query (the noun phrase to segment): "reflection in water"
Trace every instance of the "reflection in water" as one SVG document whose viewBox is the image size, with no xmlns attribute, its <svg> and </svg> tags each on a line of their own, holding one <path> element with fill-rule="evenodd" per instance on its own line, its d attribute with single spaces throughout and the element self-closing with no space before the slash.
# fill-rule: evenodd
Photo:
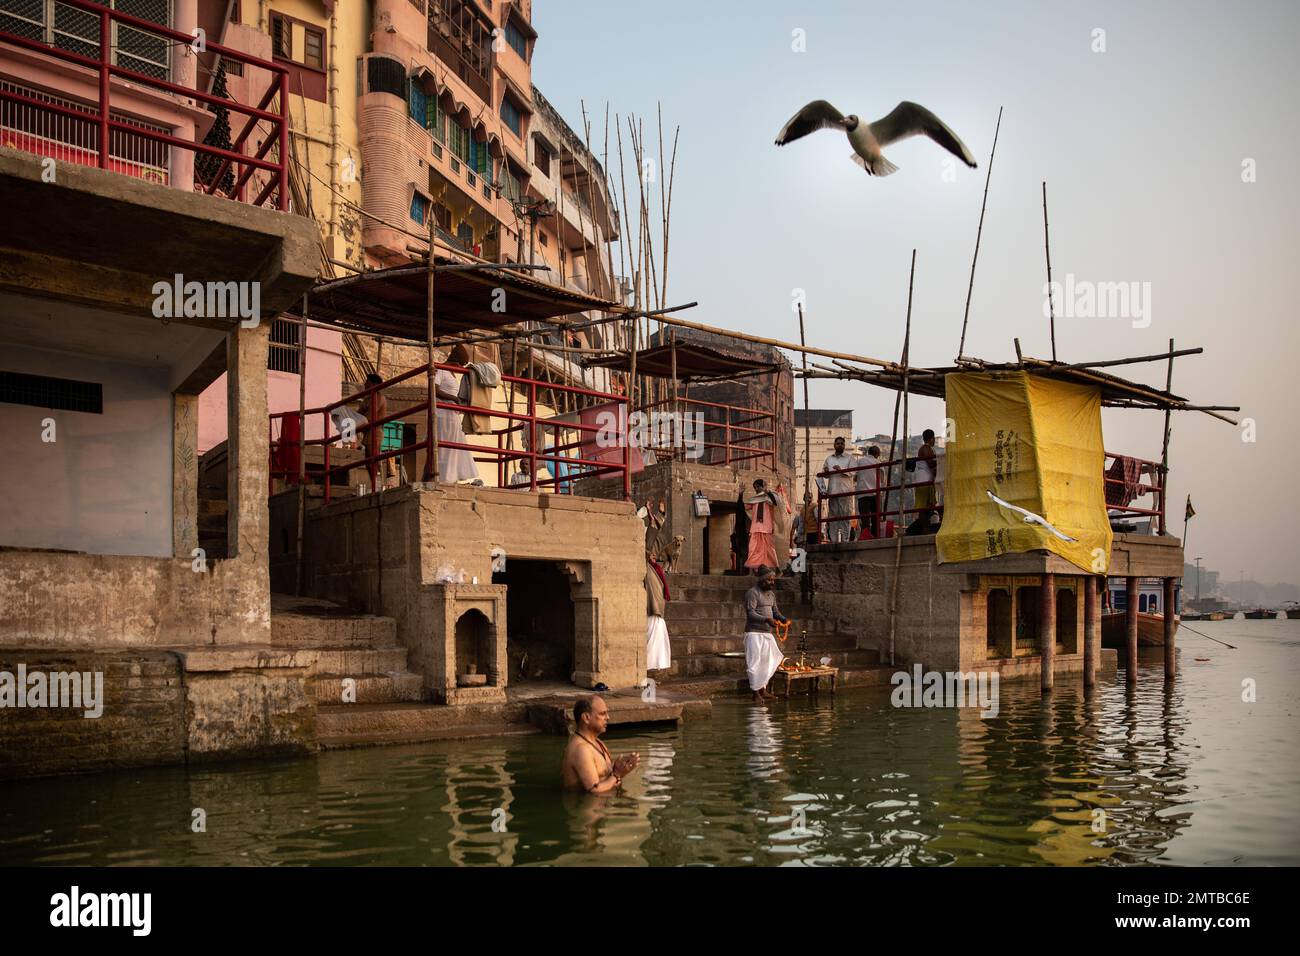
<svg viewBox="0 0 1300 956">
<path fill-rule="evenodd" d="M 0 861 L 7 863 L 125 865 L 175 864 L 630 865 L 973 865 L 1298 864 L 1300 853 L 1292 812 L 1300 755 L 1293 724 L 1300 695 L 1300 621 L 1224 622 L 1215 635 L 1240 645 L 1240 650 L 1185 648 L 1178 682 L 1166 685 L 1158 661 L 1145 666 L 1136 687 L 1108 678 L 1086 696 L 1080 683 L 1062 679 L 1046 699 L 1034 683 L 1002 683 L 999 716 L 983 720 L 976 709 L 893 709 L 887 689 L 768 703 L 715 701 L 712 719 L 686 723 L 679 730 L 614 732 L 608 737 L 612 751 L 639 750 L 643 763 L 618 794 L 597 797 L 560 792 L 558 771 L 563 738 L 534 736 L 330 752 L 301 760 L 142 770 L 0 784 Z M 1242 677 L 1259 679 L 1258 702 L 1241 702 Z M 207 811 L 207 832 L 190 829 L 194 807 Z"/>
</svg>

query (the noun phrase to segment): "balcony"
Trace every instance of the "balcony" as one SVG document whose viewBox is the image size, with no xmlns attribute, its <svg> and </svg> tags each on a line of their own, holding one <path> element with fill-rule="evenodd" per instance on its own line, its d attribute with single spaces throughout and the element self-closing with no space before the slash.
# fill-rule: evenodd
<svg viewBox="0 0 1300 956">
<path fill-rule="evenodd" d="M 196 58 L 183 49 L 194 42 L 193 35 L 155 21 L 170 18 L 170 4 L 163 0 L 131 6 L 157 20 L 145 19 L 123 12 L 121 0 L 112 7 L 87 0 L 0 0 L 0 61 L 9 77 L 0 82 L 0 144 L 62 161 L 109 170 L 165 185 L 288 210 L 289 200 L 287 165 L 287 69 L 208 40 L 197 60 L 209 76 L 224 61 L 236 88 L 249 90 L 242 98 L 200 88 L 186 75 Z"/>
</svg>

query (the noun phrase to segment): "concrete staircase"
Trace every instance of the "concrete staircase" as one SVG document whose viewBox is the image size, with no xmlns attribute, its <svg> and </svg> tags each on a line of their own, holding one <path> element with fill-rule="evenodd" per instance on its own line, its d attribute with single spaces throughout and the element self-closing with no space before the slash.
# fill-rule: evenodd
<svg viewBox="0 0 1300 956">
<path fill-rule="evenodd" d="M 665 611 L 672 649 L 672 666 L 667 675 L 656 678 L 667 687 L 689 689 L 695 693 L 718 693 L 746 689 L 743 633 L 745 623 L 744 594 L 755 583 L 751 577 L 713 575 L 671 574 L 668 582 L 672 597 Z M 777 602 L 781 610 L 794 621 L 785 648 L 787 656 L 796 657 L 800 632 L 806 632 L 809 658 L 816 661 L 829 656 L 831 666 L 840 668 L 839 687 L 887 682 L 892 669 L 881 666 L 878 651 L 857 648 L 857 634 L 837 628 L 833 621 L 817 616 L 811 606 L 801 603 L 796 579 L 780 578 L 777 587 Z"/>
<path fill-rule="evenodd" d="M 407 651 L 397 644 L 395 622 L 389 618 L 356 613 L 322 600 L 272 595 L 272 646 L 311 652 L 316 657 L 307 680 L 308 693 L 317 700 L 317 740 L 323 749 L 536 731 L 520 722 L 525 718 L 521 709 L 507 706 L 451 707 L 426 703 L 421 676 L 407 670 Z M 354 681 L 355 702 L 344 703 L 345 681 Z"/>
</svg>

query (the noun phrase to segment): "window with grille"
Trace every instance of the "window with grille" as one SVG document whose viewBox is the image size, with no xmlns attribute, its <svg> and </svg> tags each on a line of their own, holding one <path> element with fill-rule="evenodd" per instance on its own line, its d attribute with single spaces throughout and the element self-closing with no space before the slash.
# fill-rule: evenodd
<svg viewBox="0 0 1300 956">
<path fill-rule="evenodd" d="M 402 62 L 391 57 L 380 55 L 371 55 L 367 62 L 368 91 L 372 93 L 378 92 L 391 94 L 402 98 L 406 93 L 408 83 L 406 69 Z"/>
<path fill-rule="evenodd" d="M 277 319 L 272 322 L 270 333 L 268 352 L 268 369 L 297 374 L 300 368 L 299 361 L 298 341 L 300 326 L 297 321 Z"/>
<path fill-rule="evenodd" d="M 54 410 L 61 410 L 99 414 L 103 413 L 102 384 L 0 370 L 0 403 L 16 404 Z"/>
<path fill-rule="evenodd" d="M 547 178 L 550 178 L 550 154 L 546 147 L 534 140 L 534 165 L 540 174 Z"/>
<path fill-rule="evenodd" d="M 0 0 L 0 30 L 8 32 L 91 58 L 99 59 L 100 18 L 97 14 L 53 0 Z M 170 79 L 170 40 L 154 33 L 113 22 L 110 26 L 113 51 L 112 61 L 115 65 L 159 79 Z M 172 26 L 171 0 L 97 0 L 101 4 L 140 19 L 164 26 Z"/>
</svg>

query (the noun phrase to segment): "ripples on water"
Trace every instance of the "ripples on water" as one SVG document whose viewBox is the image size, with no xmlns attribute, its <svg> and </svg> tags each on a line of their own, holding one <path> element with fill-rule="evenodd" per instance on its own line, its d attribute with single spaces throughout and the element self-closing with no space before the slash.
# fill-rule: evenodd
<svg viewBox="0 0 1300 956">
<path fill-rule="evenodd" d="M 1300 778 L 1296 730 L 1300 621 L 1198 623 L 1199 630 L 1241 646 L 1233 651 L 1183 630 L 1180 680 L 1166 691 L 1158 663 L 1144 664 L 1136 691 L 1111 678 L 1088 701 L 1077 679 L 1063 679 L 1046 703 L 1033 682 L 1002 684 L 1000 715 L 982 720 L 976 710 L 893 709 L 886 689 L 767 705 L 715 700 L 713 718 L 672 730 L 609 735 L 613 751 L 638 750 L 643 763 L 621 795 L 603 798 L 559 793 L 560 738 L 538 736 L 332 752 L 300 760 L 131 771 L 0 784 L 0 864 L 681 865 L 1298 864 L 1300 851 L 1292 809 Z M 205 809 L 207 833 L 191 832 L 192 809 Z M 1257 681 L 1256 703 L 1241 701 L 1245 678 Z"/>
</svg>

